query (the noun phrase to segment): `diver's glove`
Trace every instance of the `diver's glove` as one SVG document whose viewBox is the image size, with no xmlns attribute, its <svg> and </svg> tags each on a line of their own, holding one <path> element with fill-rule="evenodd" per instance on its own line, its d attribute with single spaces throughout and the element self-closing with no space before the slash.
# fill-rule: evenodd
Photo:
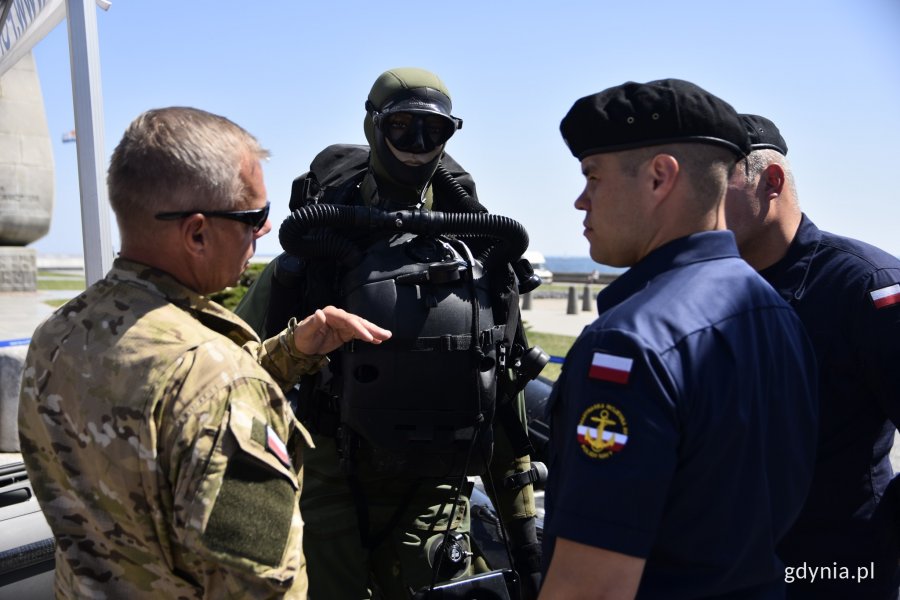
<svg viewBox="0 0 900 600">
<path fill-rule="evenodd" d="M 541 545 L 537 538 L 536 524 L 534 516 L 526 518 L 515 519 L 506 524 L 506 528 L 510 541 L 514 566 L 520 580 L 521 594 L 522 600 L 536 600 L 541 586 Z"/>
</svg>

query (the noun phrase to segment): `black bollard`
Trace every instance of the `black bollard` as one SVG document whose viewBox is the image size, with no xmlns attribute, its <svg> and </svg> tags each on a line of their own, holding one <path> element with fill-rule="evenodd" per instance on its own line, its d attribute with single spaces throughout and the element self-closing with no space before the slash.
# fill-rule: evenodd
<svg viewBox="0 0 900 600">
<path fill-rule="evenodd" d="M 532 297 L 530 291 L 522 296 L 522 310 L 532 310 Z"/>
<path fill-rule="evenodd" d="M 591 312 L 593 309 L 592 294 L 589 286 L 585 285 L 583 290 L 582 301 L 582 311 Z"/>
<path fill-rule="evenodd" d="M 576 290 L 574 286 L 570 286 L 568 289 L 568 297 L 567 314 L 571 315 L 578 314 L 577 305 L 576 294 Z"/>
</svg>

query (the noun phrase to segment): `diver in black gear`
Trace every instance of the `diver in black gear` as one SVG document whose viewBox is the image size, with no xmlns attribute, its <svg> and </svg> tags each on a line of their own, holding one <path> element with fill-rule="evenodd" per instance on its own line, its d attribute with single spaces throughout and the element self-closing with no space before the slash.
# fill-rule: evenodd
<svg viewBox="0 0 900 600">
<path fill-rule="evenodd" d="M 340 382 L 322 380 L 300 384 L 298 415 L 313 433 L 316 448 L 306 453 L 302 514 L 306 525 L 304 543 L 312 598 L 407 598 L 424 587 L 489 569 L 482 559 L 474 554 L 469 534 L 468 488 L 460 486 L 459 463 L 440 478 L 398 475 L 389 455 L 372 451 L 340 418 Z M 452 115 L 449 91 L 437 76 L 421 69 L 405 68 L 386 71 L 376 80 L 367 99 L 364 129 L 369 146 L 336 145 L 327 147 L 313 160 L 309 172 L 295 179 L 291 199 L 291 210 L 310 206 L 363 207 L 383 211 L 431 211 L 487 213 L 477 200 L 474 181 L 443 149 L 463 122 Z M 314 227 L 304 232 L 316 237 L 309 252 L 321 252 L 327 257 L 280 255 L 248 293 L 236 312 L 262 333 L 306 307 L 340 300 L 340 288 L 347 285 L 346 265 L 358 263 L 364 255 L 404 239 L 352 228 Z M 471 454 L 488 458 L 496 487 L 494 502 L 502 515 L 526 598 L 536 597 L 539 585 L 540 557 L 534 522 L 535 508 L 531 484 L 517 489 L 503 487 L 501 481 L 532 468 L 523 440 L 525 414 L 518 388 L 505 364 L 507 357 L 488 353 L 501 382 L 487 456 L 479 446 Z M 488 311 L 481 319 L 501 331 L 520 325 L 515 292 L 516 278 L 504 264 L 491 279 L 490 288 L 473 294 Z M 439 264 L 448 264 L 454 251 L 466 263 L 465 246 L 475 255 L 490 250 L 493 240 L 479 236 L 465 237 L 461 247 L 453 240 L 446 242 L 452 248 L 431 248 L 425 237 L 405 241 L 404 251 L 417 252 Z M 435 361 L 424 378 L 445 368 L 440 352 L 433 352 Z M 343 357 L 333 357 L 332 379 L 339 379 Z M 448 521 L 453 537 L 445 540 Z M 428 389 L 422 389 L 423 402 L 429 398 Z M 500 351 L 511 353 L 512 342 Z M 467 466 L 478 465 L 478 456 Z"/>
</svg>

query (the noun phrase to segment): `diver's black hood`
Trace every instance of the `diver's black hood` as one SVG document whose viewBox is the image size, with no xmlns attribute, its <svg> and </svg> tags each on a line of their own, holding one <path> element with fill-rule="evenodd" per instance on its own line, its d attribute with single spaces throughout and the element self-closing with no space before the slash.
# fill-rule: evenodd
<svg viewBox="0 0 900 600">
<path fill-rule="evenodd" d="M 401 111 L 439 114 L 448 118 L 453 118 L 450 112 L 453 106 L 446 85 L 434 74 L 418 68 L 399 68 L 387 71 L 380 76 L 373 85 L 366 103 L 367 112 L 364 122 L 364 130 L 371 149 L 370 169 L 376 181 L 380 200 L 379 205 L 386 208 L 406 208 L 419 206 L 422 202 L 432 178 L 444 152 L 437 153 L 432 160 L 422 165 L 410 166 L 398 159 L 390 149 L 384 135 L 374 124 L 373 116 L 376 111 Z"/>
</svg>

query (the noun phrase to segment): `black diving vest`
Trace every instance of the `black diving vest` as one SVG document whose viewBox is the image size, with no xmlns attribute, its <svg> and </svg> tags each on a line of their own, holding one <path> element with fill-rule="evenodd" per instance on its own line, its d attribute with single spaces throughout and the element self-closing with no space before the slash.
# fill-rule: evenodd
<svg viewBox="0 0 900 600">
<path fill-rule="evenodd" d="M 342 426 L 360 438 L 359 456 L 377 472 L 416 476 L 445 476 L 480 473 L 491 458 L 496 390 L 496 347 L 503 337 L 503 327 L 495 327 L 489 281 L 481 264 L 467 260 L 468 249 L 461 240 L 404 233 L 380 238 L 365 250 L 362 262 L 342 275 L 339 302 L 341 307 L 393 331 L 391 339 L 378 345 L 353 341 L 340 350 L 340 375 L 336 383 Z"/>
</svg>

